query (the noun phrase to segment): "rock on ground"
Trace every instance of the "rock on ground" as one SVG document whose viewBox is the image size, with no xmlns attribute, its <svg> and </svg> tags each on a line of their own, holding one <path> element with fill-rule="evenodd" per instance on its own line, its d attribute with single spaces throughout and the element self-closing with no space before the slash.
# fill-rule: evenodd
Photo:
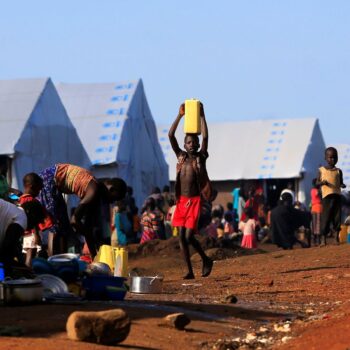
<svg viewBox="0 0 350 350">
<path fill-rule="evenodd" d="M 183 313 L 173 313 L 175 314 L 170 314 L 163 318 L 160 324 L 162 326 L 168 327 L 175 328 L 179 330 L 184 330 L 184 329 L 191 321 L 188 317 L 188 316 Z"/>
<path fill-rule="evenodd" d="M 130 320 L 126 312 L 121 309 L 110 310 L 97 312 L 90 312 L 76 311 L 71 314 L 68 318 L 66 325 L 67 334 L 69 339 L 78 341 L 82 341 L 96 343 L 107 345 L 111 345 L 116 344 L 125 340 L 129 333 L 130 329 Z"/>
</svg>

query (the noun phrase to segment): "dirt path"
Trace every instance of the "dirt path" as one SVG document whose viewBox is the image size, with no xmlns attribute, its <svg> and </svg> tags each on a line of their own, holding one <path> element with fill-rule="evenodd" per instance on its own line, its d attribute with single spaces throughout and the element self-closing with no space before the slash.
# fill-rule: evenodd
<svg viewBox="0 0 350 350">
<path fill-rule="evenodd" d="M 130 265 L 146 272 L 155 272 L 165 274 L 164 291 L 161 295 L 141 295 L 129 294 L 124 302 L 90 303 L 79 305 L 42 305 L 23 307 L 0 307 L 0 326 L 15 325 L 24 329 L 24 335 L 16 338 L 4 337 L 0 338 L 0 349 L 36 349 L 41 350 L 58 349 L 109 349 L 105 346 L 68 341 L 65 332 L 65 323 L 68 316 L 73 310 L 102 310 L 118 307 L 125 309 L 132 319 L 132 328 L 129 337 L 117 348 L 126 349 L 236 349 L 243 346 L 247 348 L 310 349 L 346 349 L 350 344 L 350 306 L 349 302 L 350 298 L 350 246 L 344 244 L 339 246 L 328 246 L 324 248 L 298 249 L 287 251 L 277 250 L 270 246 L 261 247 L 268 253 L 233 258 L 216 262 L 211 277 L 184 282 L 181 278 L 184 271 L 181 259 L 177 254 L 163 254 L 132 259 Z M 186 331 L 178 331 L 157 326 L 161 317 L 173 312 L 186 312 L 192 320 Z M 226 295 L 234 294 L 239 301 L 235 304 L 223 303 Z M 193 256 L 195 270 L 199 276 L 200 265 L 197 256 Z"/>
</svg>

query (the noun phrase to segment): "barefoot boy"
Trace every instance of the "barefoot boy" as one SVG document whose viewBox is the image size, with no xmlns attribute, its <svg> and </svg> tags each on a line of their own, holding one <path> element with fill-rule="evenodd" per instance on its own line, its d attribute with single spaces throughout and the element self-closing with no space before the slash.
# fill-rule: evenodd
<svg viewBox="0 0 350 350">
<path fill-rule="evenodd" d="M 196 230 L 201 208 L 201 195 L 207 200 L 211 200 L 211 187 L 206 168 L 206 160 L 208 157 L 208 130 L 204 113 L 203 105 L 201 103 L 201 121 L 202 143 L 200 150 L 199 137 L 195 134 L 186 134 L 184 142 L 185 151 L 181 150 L 176 139 L 175 134 L 176 130 L 181 119 L 185 113 L 185 107 L 183 103 L 179 108 L 179 113 L 169 131 L 169 136 L 170 142 L 178 160 L 176 169 L 177 173 L 175 188 L 176 196 L 176 207 L 172 223 L 173 227 L 180 227 L 180 245 L 183 252 L 185 261 L 187 265 L 188 272 L 183 279 L 193 279 L 194 275 L 191 263 L 189 249 L 189 244 L 191 244 L 201 257 L 203 262 L 202 277 L 209 276 L 214 262 L 206 255 L 194 235 Z"/>
<path fill-rule="evenodd" d="M 331 222 L 336 233 L 336 241 L 339 242 L 339 236 L 341 220 L 341 188 L 346 188 L 346 186 L 343 182 L 343 175 L 341 170 L 335 166 L 338 160 L 338 155 L 337 150 L 333 147 L 328 147 L 325 151 L 325 158 L 327 165 L 319 168 L 319 172 L 316 184 L 317 186 L 321 186 L 322 200 L 322 206 L 323 210 L 321 216 L 321 238 L 322 240 L 321 245 L 326 245 L 326 237 L 330 230 Z"/>
</svg>

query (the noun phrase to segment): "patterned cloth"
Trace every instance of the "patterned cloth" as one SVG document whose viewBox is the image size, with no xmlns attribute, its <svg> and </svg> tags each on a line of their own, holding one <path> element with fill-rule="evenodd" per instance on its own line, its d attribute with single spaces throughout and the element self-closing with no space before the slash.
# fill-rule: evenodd
<svg viewBox="0 0 350 350">
<path fill-rule="evenodd" d="M 73 165 L 69 164 L 57 164 L 56 167 L 55 179 L 57 187 L 62 193 L 69 194 L 75 194 L 81 199 L 85 196 L 89 183 L 96 180 L 90 172 L 85 169 L 78 166 Z"/>
<path fill-rule="evenodd" d="M 43 187 L 39 195 L 38 199 L 53 219 L 54 224 L 50 230 L 55 233 L 59 235 L 67 235 L 71 230 L 70 224 L 67 211 L 67 207 L 61 192 L 59 190 L 55 183 L 56 165 L 50 167 L 43 170 L 39 175 L 43 180 Z"/>
<path fill-rule="evenodd" d="M 143 228 L 143 230 L 140 243 L 144 243 L 151 240 L 158 239 L 159 237 L 157 232 L 160 224 L 159 222 L 159 218 L 155 213 L 151 212 L 144 212 L 141 219 L 141 224 Z"/>
</svg>

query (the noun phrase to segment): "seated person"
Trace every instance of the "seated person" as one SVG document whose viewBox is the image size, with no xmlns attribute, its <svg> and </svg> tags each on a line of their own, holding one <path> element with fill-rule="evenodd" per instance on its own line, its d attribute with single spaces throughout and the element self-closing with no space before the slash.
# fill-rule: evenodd
<svg viewBox="0 0 350 350">
<path fill-rule="evenodd" d="M 23 203 L 21 207 L 17 207 L 17 206 L 1 199 L 0 200 L 0 261 L 3 262 L 5 269 L 5 274 L 9 276 L 15 257 L 21 262 L 21 247 L 20 240 L 26 230 L 34 229 L 38 224 L 43 222 L 45 218 L 40 203 L 34 201 Z"/>
</svg>

